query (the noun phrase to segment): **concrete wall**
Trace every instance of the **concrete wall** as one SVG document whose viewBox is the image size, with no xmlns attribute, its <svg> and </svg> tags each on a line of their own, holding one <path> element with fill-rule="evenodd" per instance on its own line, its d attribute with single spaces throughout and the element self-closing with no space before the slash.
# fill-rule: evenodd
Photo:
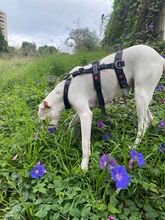
<svg viewBox="0 0 165 220">
<path fill-rule="evenodd" d="M 6 41 L 7 41 L 7 18 L 6 13 L 1 10 L 0 11 L 0 26 L 2 30 L 2 32 Z"/>
</svg>

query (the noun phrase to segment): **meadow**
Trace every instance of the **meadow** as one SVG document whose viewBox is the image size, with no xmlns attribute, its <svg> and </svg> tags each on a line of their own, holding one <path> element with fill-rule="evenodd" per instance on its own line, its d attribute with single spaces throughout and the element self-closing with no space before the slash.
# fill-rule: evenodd
<svg viewBox="0 0 165 220">
<path fill-rule="evenodd" d="M 9 220 L 35 220 L 39 219 L 48 220 L 106 220 L 110 216 L 120 220 L 165 220 L 165 155 L 163 149 L 160 149 L 160 145 L 165 143 L 165 128 L 159 126 L 159 122 L 165 119 L 165 104 L 162 102 L 165 97 L 165 79 L 161 78 L 160 85 L 164 86 L 163 91 L 155 91 L 153 100 L 150 106 L 151 111 L 154 115 L 154 119 L 145 136 L 136 151 L 143 153 L 145 161 L 144 166 L 139 168 L 135 162 L 133 169 L 129 169 L 130 151 L 128 147 L 134 142 L 137 126 L 137 119 L 135 109 L 134 95 L 130 90 L 127 96 L 122 100 L 116 100 L 106 107 L 108 114 L 108 118 L 102 118 L 101 114 L 99 109 L 93 109 L 94 115 L 92 125 L 92 155 L 88 172 L 86 173 L 82 172 L 80 168 L 81 156 L 81 136 L 79 124 L 72 128 L 68 128 L 70 122 L 75 113 L 72 109 L 63 112 L 57 130 L 54 135 L 49 133 L 47 127 L 43 128 L 38 119 L 37 113 L 39 104 L 63 77 L 65 74 L 75 66 L 101 58 L 109 53 L 106 51 L 98 51 L 94 53 L 83 53 L 71 55 L 66 54 L 32 58 L 12 58 L 0 59 L 0 179 L 0 219 Z M 110 173 L 106 168 L 102 170 L 99 165 L 99 159 L 104 154 L 110 154 L 116 161 L 116 163 L 125 166 L 130 177 L 130 183 L 128 187 L 116 193 L 115 183 L 112 179 Z M 39 179 L 34 179 L 30 176 L 30 172 L 39 161 L 45 168 L 47 172 Z M 97 126 L 97 122 L 101 120 L 105 125 L 101 128 Z"/>
</svg>

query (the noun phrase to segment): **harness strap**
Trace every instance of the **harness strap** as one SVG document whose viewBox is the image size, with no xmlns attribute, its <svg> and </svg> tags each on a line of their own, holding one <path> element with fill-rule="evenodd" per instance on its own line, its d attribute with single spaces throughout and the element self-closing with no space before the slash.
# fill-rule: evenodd
<svg viewBox="0 0 165 220">
<path fill-rule="evenodd" d="M 128 86 L 126 77 L 124 73 L 123 68 L 125 66 L 125 62 L 122 59 L 122 55 L 123 51 L 120 51 L 116 53 L 114 63 L 108 64 L 99 64 L 99 61 L 95 61 L 92 63 L 92 67 L 88 69 L 82 68 L 74 72 L 69 74 L 64 78 L 65 82 L 63 96 L 64 104 L 66 109 L 72 108 L 71 107 L 71 106 L 68 99 L 68 92 L 72 77 L 75 77 L 79 75 L 84 74 L 92 73 L 93 79 L 94 87 L 96 91 L 99 102 L 99 105 L 101 109 L 103 115 L 106 115 L 105 106 L 103 95 L 101 89 L 101 83 L 100 74 L 100 70 L 107 69 L 114 69 L 120 86 L 123 92 L 127 86 Z"/>
<path fill-rule="evenodd" d="M 114 67 L 118 81 L 121 88 L 122 89 L 124 89 L 128 86 L 126 77 L 125 75 L 122 67 L 125 66 L 124 61 L 122 61 L 122 57 L 123 51 L 120 51 L 116 53 L 114 62 L 115 64 L 115 69 Z"/>
<path fill-rule="evenodd" d="M 64 87 L 63 95 L 63 99 L 64 103 L 66 109 L 70 109 L 71 107 L 71 106 L 68 99 L 68 92 L 71 81 L 72 78 L 68 76 L 66 79 Z"/>
<path fill-rule="evenodd" d="M 75 71 L 72 73 L 71 73 L 73 77 L 75 77 L 79 75 L 84 74 L 92 73 L 93 71 L 93 67 L 87 69 L 83 68 L 78 69 L 80 70 Z M 100 64 L 98 68 L 99 71 L 105 69 L 115 69 L 115 63 L 107 64 L 103 64 L 105 63 L 101 64 Z M 118 60 L 117 65 L 121 65 L 119 66 L 124 67 L 125 65 L 124 66 L 124 61 L 120 60 Z"/>
<path fill-rule="evenodd" d="M 92 72 L 94 87 L 96 91 L 99 103 L 99 105 L 101 109 L 102 114 L 105 115 L 106 115 L 105 106 L 105 104 L 101 88 L 101 83 L 100 74 L 100 70 L 99 72 L 100 68 L 99 61 L 94 61 L 92 64 L 92 70 L 93 70 Z"/>
</svg>

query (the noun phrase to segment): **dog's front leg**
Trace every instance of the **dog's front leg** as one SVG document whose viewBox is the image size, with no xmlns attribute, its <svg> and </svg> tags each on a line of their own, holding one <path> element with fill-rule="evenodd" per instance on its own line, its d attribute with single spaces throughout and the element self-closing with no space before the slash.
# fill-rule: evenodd
<svg viewBox="0 0 165 220">
<path fill-rule="evenodd" d="M 93 115 L 92 111 L 89 109 L 80 113 L 79 114 L 81 124 L 81 128 L 82 144 L 82 156 L 81 169 L 85 171 L 87 171 L 89 162 L 89 158 L 91 154 L 90 144 L 91 132 L 92 115 Z"/>
</svg>

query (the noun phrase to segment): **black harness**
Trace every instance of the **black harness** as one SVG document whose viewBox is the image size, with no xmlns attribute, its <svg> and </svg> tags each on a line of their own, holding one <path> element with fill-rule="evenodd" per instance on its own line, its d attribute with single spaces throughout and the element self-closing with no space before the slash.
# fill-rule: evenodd
<svg viewBox="0 0 165 220">
<path fill-rule="evenodd" d="M 123 51 L 120 51 L 116 53 L 114 63 L 108 64 L 101 64 L 99 63 L 101 62 L 97 61 L 92 62 L 92 67 L 88 69 L 81 68 L 78 70 L 72 73 L 67 75 L 64 79 L 66 80 L 65 82 L 63 96 L 64 104 L 66 109 L 72 108 L 71 107 L 71 106 L 68 99 L 68 92 L 72 77 L 75 77 L 82 74 L 87 74 L 92 73 L 93 79 L 94 87 L 96 91 L 99 103 L 99 108 L 100 106 L 103 115 L 106 115 L 105 106 L 104 100 L 101 88 L 101 83 L 100 70 L 109 69 L 114 69 L 120 86 L 122 90 L 126 88 L 128 86 L 126 77 L 124 73 L 123 68 L 125 66 L 125 62 L 122 59 L 122 55 Z"/>
</svg>

